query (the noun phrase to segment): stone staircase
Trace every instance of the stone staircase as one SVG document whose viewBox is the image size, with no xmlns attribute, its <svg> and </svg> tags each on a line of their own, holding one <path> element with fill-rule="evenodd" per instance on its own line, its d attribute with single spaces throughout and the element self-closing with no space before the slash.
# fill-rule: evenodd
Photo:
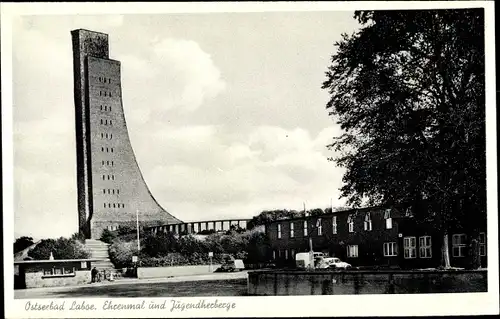
<svg viewBox="0 0 500 319">
<path fill-rule="evenodd" d="M 92 268 L 95 267 L 100 271 L 105 270 L 114 272 L 114 266 L 111 262 L 109 256 L 108 250 L 109 244 L 103 242 L 99 240 L 91 239 L 85 239 L 85 246 L 90 253 L 92 259 L 98 259 L 100 260 L 92 263 Z"/>
</svg>

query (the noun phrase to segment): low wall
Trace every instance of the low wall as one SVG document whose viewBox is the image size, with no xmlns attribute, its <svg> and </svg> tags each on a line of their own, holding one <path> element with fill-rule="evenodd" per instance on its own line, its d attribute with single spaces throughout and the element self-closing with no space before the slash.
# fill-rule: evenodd
<svg viewBox="0 0 500 319">
<path fill-rule="evenodd" d="M 476 271 L 315 271 L 311 272 L 305 271 L 252 271 L 248 273 L 248 295 L 333 295 L 356 294 L 399 294 L 422 293 L 469 292 L 487 292 L 487 270 L 478 270 Z"/>
<path fill-rule="evenodd" d="M 216 269 L 220 267 L 219 263 L 218 265 L 212 265 L 179 266 L 163 267 L 138 267 L 137 272 L 139 278 L 163 278 L 181 276 L 197 275 L 213 273 Z"/>
</svg>

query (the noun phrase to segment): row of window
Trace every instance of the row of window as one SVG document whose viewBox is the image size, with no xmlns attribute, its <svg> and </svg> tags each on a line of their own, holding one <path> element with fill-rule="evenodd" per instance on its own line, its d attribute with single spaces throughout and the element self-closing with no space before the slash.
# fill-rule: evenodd
<svg viewBox="0 0 500 319">
<path fill-rule="evenodd" d="M 373 229 L 372 224 L 371 213 L 366 213 L 364 221 L 364 231 L 370 231 Z M 392 219 L 390 214 L 390 210 L 386 210 L 384 216 L 386 229 L 392 229 Z M 323 236 L 323 231 L 322 218 L 317 218 L 315 227 L 319 236 Z M 348 231 L 350 232 L 354 232 L 354 215 L 350 214 L 347 219 Z M 337 216 L 332 216 L 332 234 L 337 234 Z M 289 233 L 290 238 L 295 238 L 295 222 L 290 222 Z M 308 221 L 304 219 L 303 224 L 303 236 L 308 236 L 309 229 L 308 228 Z M 281 224 L 277 224 L 277 235 L 278 239 L 282 239 L 282 233 Z"/>
<path fill-rule="evenodd" d="M 111 106 L 103 105 L 105 106 L 101 105 L 100 106 L 100 110 L 103 111 L 112 111 L 112 107 Z"/>
<path fill-rule="evenodd" d="M 125 205 L 122 203 L 105 203 L 103 204 L 104 208 L 125 208 Z"/>
<path fill-rule="evenodd" d="M 114 152 L 114 148 L 113 147 L 107 148 L 109 147 L 103 148 L 105 147 L 101 147 L 102 152 L 109 152 L 113 153 Z"/>
<path fill-rule="evenodd" d="M 114 147 L 103 147 L 101 148 L 102 152 L 109 152 L 113 153 L 114 151 Z"/>
<path fill-rule="evenodd" d="M 115 178 L 114 174 L 109 175 L 109 174 L 107 175 L 102 175 L 102 179 L 105 180 L 106 180 L 106 176 L 107 178 L 107 180 L 114 180 Z"/>
<path fill-rule="evenodd" d="M 73 267 L 55 267 L 48 269 L 44 269 L 44 277 L 51 276 L 71 275 L 74 275 L 75 273 L 75 268 Z"/>
<path fill-rule="evenodd" d="M 466 234 L 452 234 L 452 257 L 465 257 L 467 248 L 466 238 Z M 432 258 L 432 240 L 431 236 L 420 236 L 419 239 L 419 258 Z M 416 258 L 416 237 L 404 237 L 404 258 L 409 259 Z M 486 256 L 486 237 L 485 233 L 479 233 L 479 256 Z"/>
<path fill-rule="evenodd" d="M 113 160 L 111 161 L 107 160 L 107 161 L 102 160 L 102 162 L 101 160 L 102 166 L 114 166 L 114 162 Z"/>
<path fill-rule="evenodd" d="M 452 237 L 452 257 L 465 257 L 466 245 L 466 234 L 454 234 Z M 431 236 L 419 236 L 419 258 L 432 258 L 432 240 Z M 410 259 L 417 258 L 417 252 L 416 237 L 403 237 L 404 249 L 404 259 Z M 388 257 L 398 256 L 397 242 L 387 242 L 383 244 L 383 256 Z M 486 238 L 485 233 L 480 233 L 479 240 L 479 252 L 480 256 L 486 256 Z M 358 245 L 347 245 L 347 258 L 358 258 Z M 295 251 L 291 248 L 291 257 L 295 258 Z M 288 250 L 284 250 L 285 259 L 288 259 Z M 282 257 L 281 251 L 278 249 L 278 258 Z M 276 259 L 276 251 L 273 251 L 273 258 Z"/>
<path fill-rule="evenodd" d="M 120 190 L 118 189 L 103 189 L 103 194 L 120 194 Z"/>
<path fill-rule="evenodd" d="M 112 93 L 107 91 L 100 91 L 100 96 L 108 97 L 112 97 Z"/>
<path fill-rule="evenodd" d="M 102 126 L 103 125 L 108 125 L 112 126 L 112 121 L 111 119 L 107 120 L 109 119 L 102 119 L 100 121 Z"/>
<path fill-rule="evenodd" d="M 467 238 L 466 234 L 453 234 L 452 237 L 452 255 L 455 257 L 464 257 L 465 255 L 467 244 L 466 245 Z M 479 252 L 480 256 L 486 256 L 486 235 L 483 231 L 479 235 Z"/>
<path fill-rule="evenodd" d="M 109 78 L 104 77 L 100 77 L 98 78 L 99 82 L 104 83 L 109 83 L 109 84 L 111 83 L 111 79 Z"/>
<path fill-rule="evenodd" d="M 101 139 L 109 139 L 109 140 L 113 138 L 113 134 L 111 133 L 107 134 L 109 133 L 101 133 Z"/>
</svg>

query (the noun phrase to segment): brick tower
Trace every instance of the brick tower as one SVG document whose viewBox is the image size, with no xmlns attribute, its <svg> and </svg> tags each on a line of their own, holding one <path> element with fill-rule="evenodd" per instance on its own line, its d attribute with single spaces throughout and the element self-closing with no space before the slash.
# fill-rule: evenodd
<svg viewBox="0 0 500 319">
<path fill-rule="evenodd" d="M 87 238 L 100 238 L 103 229 L 114 229 L 125 226 L 135 226 L 137 213 L 142 226 L 181 223 L 181 221 L 168 213 L 158 204 L 148 189 L 138 165 L 129 139 L 122 102 L 121 78 L 119 61 L 109 59 L 108 34 L 79 29 L 71 32 L 73 46 L 74 90 L 76 129 L 77 168 L 79 231 Z"/>
</svg>

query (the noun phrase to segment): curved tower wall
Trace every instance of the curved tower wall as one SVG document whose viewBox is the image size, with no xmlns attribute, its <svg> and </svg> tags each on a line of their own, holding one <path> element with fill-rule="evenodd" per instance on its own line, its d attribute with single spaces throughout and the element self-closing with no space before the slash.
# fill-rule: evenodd
<svg viewBox="0 0 500 319">
<path fill-rule="evenodd" d="M 79 227 L 81 232 L 88 238 L 100 238 L 103 229 L 115 229 L 121 226 L 136 226 L 136 212 L 138 212 L 141 226 L 149 226 L 181 223 L 181 221 L 168 213 L 158 204 L 150 192 L 144 180 L 136 160 L 129 138 L 123 109 L 121 83 L 120 62 L 109 59 L 108 35 L 81 29 L 72 31 L 73 42 L 76 131 Z"/>
</svg>

